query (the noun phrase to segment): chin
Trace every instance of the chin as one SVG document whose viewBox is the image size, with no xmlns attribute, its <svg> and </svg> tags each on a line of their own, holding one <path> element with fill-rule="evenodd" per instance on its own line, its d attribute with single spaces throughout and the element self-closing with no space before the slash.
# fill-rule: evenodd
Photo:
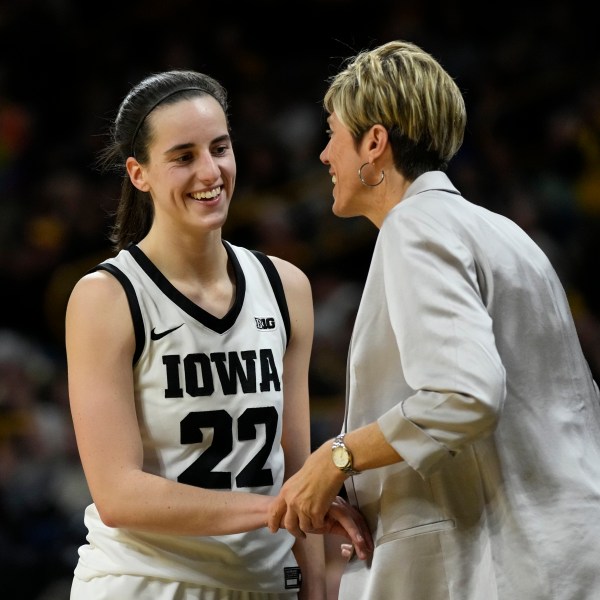
<svg viewBox="0 0 600 600">
<path fill-rule="evenodd" d="M 332 212 L 335 216 L 339 217 L 344 218 L 349 216 L 344 210 L 343 206 L 337 202 L 335 200 L 332 206 Z"/>
</svg>

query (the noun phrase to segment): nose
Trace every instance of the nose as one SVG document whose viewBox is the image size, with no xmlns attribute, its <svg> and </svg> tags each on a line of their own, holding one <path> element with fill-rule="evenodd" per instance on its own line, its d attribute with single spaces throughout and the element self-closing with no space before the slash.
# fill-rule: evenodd
<svg viewBox="0 0 600 600">
<path fill-rule="evenodd" d="M 323 164 L 328 165 L 329 165 L 328 154 L 329 142 L 322 151 L 319 156 L 319 158 Z"/>
<path fill-rule="evenodd" d="M 198 178 L 204 182 L 211 183 L 220 177 L 220 169 L 218 163 L 210 153 L 203 153 L 198 162 Z"/>
</svg>

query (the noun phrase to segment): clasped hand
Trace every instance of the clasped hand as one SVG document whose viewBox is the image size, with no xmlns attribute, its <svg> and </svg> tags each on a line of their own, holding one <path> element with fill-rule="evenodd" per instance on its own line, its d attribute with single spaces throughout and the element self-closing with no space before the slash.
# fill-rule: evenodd
<svg viewBox="0 0 600 600">
<path fill-rule="evenodd" d="M 305 538 L 307 533 L 340 535 L 347 538 L 351 543 L 358 557 L 363 560 L 368 559 L 373 551 L 373 543 L 371 534 L 365 519 L 358 510 L 337 494 L 342 486 L 345 476 L 331 463 L 330 447 L 324 445 L 309 456 L 302 468 L 285 482 L 279 494 L 270 505 L 268 525 L 270 531 L 274 532 L 283 527 L 298 538 Z"/>
</svg>

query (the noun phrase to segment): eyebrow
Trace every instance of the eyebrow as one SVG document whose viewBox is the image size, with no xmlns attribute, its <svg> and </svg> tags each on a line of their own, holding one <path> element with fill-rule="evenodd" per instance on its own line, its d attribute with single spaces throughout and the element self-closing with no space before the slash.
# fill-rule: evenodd
<svg viewBox="0 0 600 600">
<path fill-rule="evenodd" d="M 195 144 L 191 142 L 186 142 L 188 143 L 178 144 L 169 148 L 162 154 L 167 155 L 176 152 L 193 148 Z M 224 142 L 230 142 L 231 138 L 229 134 L 225 134 L 216 138 L 211 141 L 211 145 L 218 144 Z"/>
</svg>

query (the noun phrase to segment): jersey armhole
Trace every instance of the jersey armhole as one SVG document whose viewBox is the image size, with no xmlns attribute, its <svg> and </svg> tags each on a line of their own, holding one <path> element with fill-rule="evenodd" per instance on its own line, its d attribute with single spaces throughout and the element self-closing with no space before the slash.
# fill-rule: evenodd
<svg viewBox="0 0 600 600">
<path fill-rule="evenodd" d="M 253 253 L 261 263 L 268 277 L 281 313 L 283 318 L 287 339 L 286 346 L 289 342 L 291 331 L 291 325 L 288 306 L 280 276 L 275 266 L 268 256 L 257 250 L 251 250 Z"/>
<path fill-rule="evenodd" d="M 92 272 L 100 270 L 104 270 L 112 274 L 120 283 L 123 287 L 127 298 L 133 323 L 135 339 L 135 350 L 132 363 L 135 366 L 140 357 L 145 344 L 145 337 L 142 313 L 140 308 L 138 299 L 132 284 L 126 275 L 117 267 L 111 264 L 105 263 L 101 263 L 88 272 Z"/>
</svg>

